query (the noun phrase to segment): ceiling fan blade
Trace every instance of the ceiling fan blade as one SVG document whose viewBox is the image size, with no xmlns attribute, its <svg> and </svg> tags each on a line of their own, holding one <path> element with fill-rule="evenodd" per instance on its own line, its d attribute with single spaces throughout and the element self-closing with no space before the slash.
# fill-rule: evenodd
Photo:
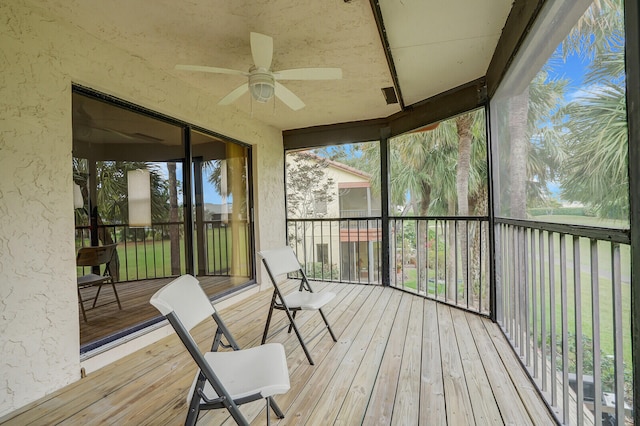
<svg viewBox="0 0 640 426">
<path fill-rule="evenodd" d="M 95 127 L 94 129 L 111 133 L 119 136 L 123 138 L 132 140 L 136 137 L 130 134 L 119 131 L 114 129 L 108 128 Z"/>
<path fill-rule="evenodd" d="M 305 106 L 304 102 L 296 95 L 280 83 L 275 82 L 275 95 L 284 103 L 290 108 L 295 111 L 299 110 Z"/>
<path fill-rule="evenodd" d="M 242 96 L 243 94 L 247 92 L 249 88 L 247 83 L 245 83 L 235 89 L 228 94 L 218 102 L 218 105 L 228 105 L 232 103 Z"/>
<path fill-rule="evenodd" d="M 300 68 L 298 69 L 291 69 L 274 72 L 274 77 L 278 80 L 331 80 L 342 79 L 342 68 Z"/>
<path fill-rule="evenodd" d="M 250 34 L 251 49 L 254 65 L 258 68 L 262 68 L 269 70 L 271 66 L 273 53 L 273 41 L 272 37 L 258 33 L 252 32 Z"/>
<path fill-rule="evenodd" d="M 180 70 L 193 71 L 204 72 L 225 74 L 236 75 L 248 76 L 248 73 L 242 71 L 223 68 L 195 65 L 176 65 L 174 69 Z"/>
</svg>

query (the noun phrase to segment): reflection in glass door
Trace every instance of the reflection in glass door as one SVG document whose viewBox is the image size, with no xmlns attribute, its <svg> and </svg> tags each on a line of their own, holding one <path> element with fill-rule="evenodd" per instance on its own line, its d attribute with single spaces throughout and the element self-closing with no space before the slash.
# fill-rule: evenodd
<svg viewBox="0 0 640 426">
<path fill-rule="evenodd" d="M 204 290 L 218 294 L 246 282 L 251 278 L 253 269 L 252 254 L 250 210 L 248 205 L 249 195 L 248 178 L 249 148 L 236 143 L 224 141 L 217 137 L 200 132 L 192 131 L 191 135 L 193 163 L 194 189 L 194 247 L 197 275 L 202 283 L 212 277 L 217 277 L 215 286 Z"/>
<path fill-rule="evenodd" d="M 194 132 L 188 124 L 80 87 L 73 87 L 73 177 L 76 250 L 86 246 L 116 245 L 108 267 L 116 286 L 103 286 L 97 298 L 98 287 L 84 286 L 78 290 L 79 299 L 84 300 L 86 317 L 79 312 L 81 354 L 161 320 L 157 311 L 149 303 L 150 295 L 179 275 L 186 273 L 197 275 L 206 294 L 214 298 L 252 281 L 254 272 L 252 261 L 253 246 L 249 211 L 249 147 L 200 132 Z M 96 266 L 78 266 L 78 278 L 90 273 L 104 274 L 107 264 Z M 140 216 L 133 215 L 136 206 L 145 206 Z"/>
</svg>

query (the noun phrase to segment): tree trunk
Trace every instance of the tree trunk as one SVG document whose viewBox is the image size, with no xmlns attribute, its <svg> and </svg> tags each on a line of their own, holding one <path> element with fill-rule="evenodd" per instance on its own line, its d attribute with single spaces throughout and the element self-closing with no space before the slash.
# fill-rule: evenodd
<svg viewBox="0 0 640 426">
<path fill-rule="evenodd" d="M 527 182 L 527 163 L 529 144 L 527 136 L 529 95 L 528 87 L 523 93 L 510 99 L 509 104 L 509 113 L 510 151 L 509 166 L 510 188 L 510 205 L 512 218 L 526 218 Z"/>
<path fill-rule="evenodd" d="M 458 137 L 458 156 L 456 180 L 457 202 L 459 216 L 469 216 L 469 184 L 470 162 L 472 137 L 471 130 L 473 119 L 471 114 L 464 114 L 459 116 L 455 119 Z M 464 296 L 465 298 L 470 285 L 468 270 L 468 236 L 467 221 L 459 222 L 458 233 L 462 264 L 461 276 L 463 279 Z"/>
<path fill-rule="evenodd" d="M 448 245 L 446 259 L 446 280 L 445 280 L 447 288 L 446 292 L 448 301 L 455 302 L 457 292 L 456 269 L 457 262 L 456 243 L 456 237 L 455 226 L 453 222 L 449 221 L 447 223 L 447 233 Z M 448 216 L 454 216 L 456 206 L 454 200 L 448 200 Z"/>
<path fill-rule="evenodd" d="M 418 230 L 419 236 L 416 241 L 417 247 L 417 259 L 426 260 L 427 252 L 428 230 L 426 220 L 420 220 L 419 223 Z M 425 217 L 428 213 L 431 198 L 431 186 L 424 182 L 423 182 L 421 190 L 421 198 L 419 204 L 420 215 Z M 417 263 L 416 261 L 416 288 L 420 294 L 427 292 L 428 270 Z"/>
<path fill-rule="evenodd" d="M 486 304 L 487 286 L 481 286 L 481 280 L 484 276 L 484 283 L 488 283 L 487 274 L 488 272 L 486 267 L 487 259 L 489 255 L 486 244 L 487 235 L 484 231 L 482 222 L 477 222 L 470 233 L 472 239 L 471 244 L 470 273 L 472 295 L 474 302 L 481 296 L 484 305 Z M 486 188 L 483 188 L 475 199 L 470 200 L 470 204 L 474 206 L 470 211 L 478 215 L 482 215 L 486 214 L 488 200 Z"/>
<path fill-rule="evenodd" d="M 180 232 L 179 225 L 175 224 L 179 220 L 178 207 L 177 182 L 176 171 L 176 162 L 168 162 L 167 165 L 169 180 L 170 222 L 173 223 L 169 226 L 170 246 L 171 268 L 171 275 L 181 275 L 180 243 Z"/>
</svg>

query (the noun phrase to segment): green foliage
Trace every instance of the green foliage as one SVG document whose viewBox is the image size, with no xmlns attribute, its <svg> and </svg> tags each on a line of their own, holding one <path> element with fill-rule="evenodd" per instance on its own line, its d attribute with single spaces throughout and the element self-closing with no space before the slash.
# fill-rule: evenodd
<svg viewBox="0 0 640 426">
<path fill-rule="evenodd" d="M 339 271 L 336 264 L 324 264 L 320 262 L 309 262 L 304 265 L 306 274 L 309 279 L 339 279 Z"/>
<path fill-rule="evenodd" d="M 327 160 L 312 154 L 304 153 L 295 153 L 287 155 L 286 168 L 287 217 L 292 218 L 321 218 L 327 215 L 327 205 L 334 200 L 335 194 L 333 188 L 334 182 L 332 178 L 326 176 L 326 170 L 329 164 Z"/>
<path fill-rule="evenodd" d="M 611 354 L 606 353 L 601 348 L 600 353 L 601 362 L 600 369 L 602 388 L 603 392 L 615 393 L 615 357 Z M 594 375 L 593 340 L 588 336 L 582 334 L 583 364 L 583 375 Z M 577 355 L 576 337 L 575 333 L 568 333 L 568 356 L 569 362 L 568 371 L 574 373 L 577 371 Z M 625 394 L 631 396 L 633 392 L 632 373 L 632 369 L 625 363 L 623 367 Z M 558 370 L 562 370 L 562 342 L 559 338 L 556 343 L 557 365 Z M 547 335 L 547 345 L 551 345 L 551 340 L 550 335 Z"/>
<path fill-rule="evenodd" d="M 437 277 L 440 281 L 445 278 L 446 266 L 445 259 L 446 259 L 444 247 L 444 244 L 440 244 L 437 254 Z M 432 248 L 428 251 L 428 255 L 429 269 L 435 272 L 436 268 L 436 256 L 435 243 Z"/>
</svg>

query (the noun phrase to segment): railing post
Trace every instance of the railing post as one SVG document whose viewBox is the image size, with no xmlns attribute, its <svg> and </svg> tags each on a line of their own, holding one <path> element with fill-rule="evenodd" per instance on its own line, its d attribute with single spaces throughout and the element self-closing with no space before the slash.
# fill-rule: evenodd
<svg viewBox="0 0 640 426">
<path fill-rule="evenodd" d="M 389 128 L 381 128 L 380 147 L 380 158 L 381 168 L 380 172 L 381 188 L 381 205 L 382 239 L 381 280 L 383 286 L 390 286 L 390 249 L 391 238 L 389 224 L 389 204 L 388 181 L 389 160 L 388 155 L 388 139 L 390 132 Z"/>
</svg>

